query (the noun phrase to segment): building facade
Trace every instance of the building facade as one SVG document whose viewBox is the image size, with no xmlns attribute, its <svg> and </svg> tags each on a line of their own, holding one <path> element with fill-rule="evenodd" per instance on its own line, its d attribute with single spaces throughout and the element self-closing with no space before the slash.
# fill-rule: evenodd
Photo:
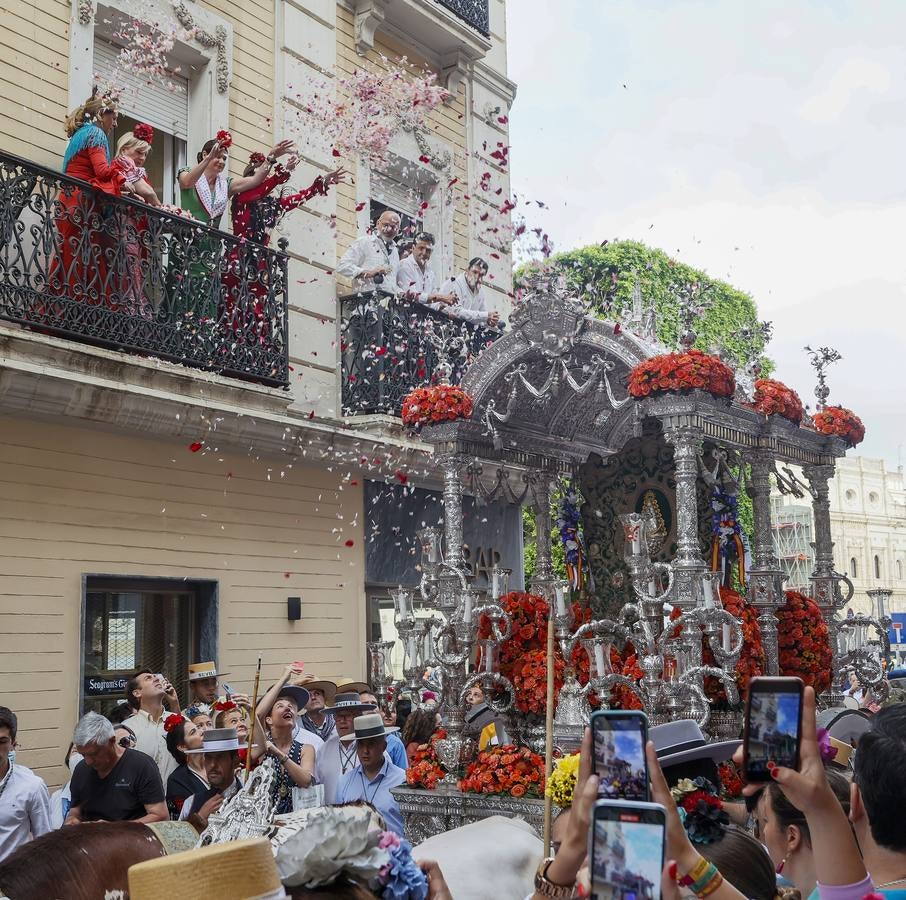
<svg viewBox="0 0 906 900">
<path fill-rule="evenodd" d="M 0 453 L 5 491 L 0 511 L 0 702 L 20 714 L 20 759 L 54 785 L 66 779 L 63 759 L 78 714 L 89 708 L 107 709 L 121 692 L 122 679 L 138 666 L 164 671 L 184 689 L 187 663 L 214 658 L 233 690 L 250 691 L 258 657 L 265 686 L 293 659 L 322 676 L 365 675 L 364 644 L 378 615 L 366 602 L 366 483 L 399 485 L 401 471 L 426 491 L 437 487 L 428 447 L 402 433 L 392 408 L 381 415 L 342 416 L 342 319 L 337 297 L 349 289 L 332 275 L 337 260 L 378 207 L 417 212 L 439 242 L 432 264 L 441 280 L 461 270 L 472 255 L 490 259 L 490 302 L 505 313 L 511 264 L 506 234 L 496 241 L 473 226 L 483 212 L 467 186 L 477 173 L 490 172 L 506 197 L 509 173 L 489 154 L 508 142 L 506 122 L 516 88 L 507 80 L 504 0 L 210 0 L 74 0 L 73 5 L 25 0 L 11 13 L 2 37 L 0 127 Z M 166 87 L 139 79 L 121 96 L 119 132 L 145 120 L 156 132 L 147 172 L 163 202 L 176 201 L 175 175 L 221 127 L 231 130 L 230 173 L 238 176 L 250 154 L 298 133 L 298 96 L 302 87 L 406 57 L 409 64 L 433 70 L 452 97 L 431 114 L 427 135 L 397 134 L 388 166 L 374 170 L 353 161 L 353 180 L 289 216 L 274 238 L 286 238 L 285 253 L 262 250 L 283 343 L 273 340 L 268 353 L 233 347 L 230 365 L 198 356 L 189 337 L 146 322 L 140 337 L 104 334 L 122 310 L 53 320 L 64 303 L 47 299 L 56 198 L 67 189 L 58 179 L 65 145 L 63 119 L 89 95 L 93 82 L 115 76 L 124 23 L 137 21 L 180 32 L 164 61 Z M 293 183 L 304 186 L 339 162 L 313 138 L 299 142 L 304 157 Z M 172 259 L 179 227 L 160 224 Z M 301 619 L 289 618 L 290 598 L 301 597 Z"/>
<path fill-rule="evenodd" d="M 831 523 L 836 569 L 852 580 L 855 592 L 851 606 L 858 612 L 871 612 L 871 602 L 868 591 L 879 587 L 892 590 L 888 612 L 906 612 L 906 492 L 902 470 L 889 471 L 884 461 L 852 456 L 837 461 L 836 472 L 830 486 Z M 807 585 L 814 558 L 811 545 L 813 524 L 811 506 L 806 500 L 777 494 L 773 499 L 773 522 L 776 548 L 791 587 L 801 588 Z"/>
</svg>

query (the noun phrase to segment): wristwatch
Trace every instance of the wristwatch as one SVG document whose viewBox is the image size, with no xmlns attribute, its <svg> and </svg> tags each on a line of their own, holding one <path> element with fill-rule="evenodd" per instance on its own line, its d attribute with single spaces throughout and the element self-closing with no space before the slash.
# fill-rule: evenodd
<svg viewBox="0 0 906 900">
<path fill-rule="evenodd" d="M 554 861 L 554 857 L 547 857 L 541 862 L 536 873 L 534 881 L 535 892 L 553 900 L 572 900 L 575 896 L 575 883 L 568 886 L 557 884 L 549 880 L 546 873 L 550 865 Z"/>
</svg>

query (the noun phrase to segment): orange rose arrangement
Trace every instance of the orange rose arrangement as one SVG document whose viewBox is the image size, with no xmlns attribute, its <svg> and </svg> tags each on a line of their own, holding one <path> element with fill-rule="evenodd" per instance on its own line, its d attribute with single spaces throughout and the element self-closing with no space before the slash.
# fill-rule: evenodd
<svg viewBox="0 0 906 900">
<path fill-rule="evenodd" d="M 407 426 L 419 428 L 423 426 L 470 417 L 473 411 L 473 402 L 471 397 L 458 386 L 448 385 L 432 385 L 434 386 L 415 388 L 403 401 L 401 416 L 403 421 Z"/>
<path fill-rule="evenodd" d="M 659 355 L 643 361 L 632 369 L 629 376 L 628 389 L 630 395 L 636 398 L 642 398 L 654 393 L 700 389 L 721 397 L 732 397 L 735 390 L 735 377 L 732 369 L 718 358 L 697 349 Z"/>
<path fill-rule="evenodd" d="M 741 700 L 745 700 L 750 679 L 763 674 L 766 666 L 765 652 L 759 625 L 757 612 L 742 595 L 733 589 L 720 586 L 720 597 L 725 610 L 741 621 L 743 636 L 743 645 L 735 671 L 737 686 Z M 704 680 L 705 693 L 711 702 L 726 704 L 727 700 L 725 689 L 721 681 L 711 676 L 706 676 Z M 716 666 L 716 660 L 708 642 L 703 637 L 702 661 L 704 665 Z M 679 618 L 681 610 L 675 606 L 670 615 L 671 620 Z M 679 631 L 675 628 L 674 635 Z"/>
<path fill-rule="evenodd" d="M 812 685 L 817 695 L 829 689 L 831 681 L 832 654 L 828 629 L 817 604 L 810 597 L 793 590 L 786 590 L 786 604 L 777 611 L 780 675 L 800 677 L 806 685 Z"/>
<path fill-rule="evenodd" d="M 517 798 L 538 798 L 543 797 L 545 787 L 544 766 L 543 758 L 527 748 L 517 748 L 514 744 L 490 748 L 479 753 L 475 761 L 468 766 L 464 778 L 459 781 L 459 789 L 464 792 L 501 795 L 507 795 Z"/>
<path fill-rule="evenodd" d="M 863 440 L 865 435 L 865 429 L 861 419 L 850 410 L 843 407 L 829 406 L 813 415 L 814 428 L 822 434 L 835 435 L 843 438 L 852 448 Z"/>
<path fill-rule="evenodd" d="M 768 379 L 758 379 L 755 383 L 754 408 L 765 416 L 776 414 L 780 415 L 797 425 L 801 423 L 804 415 L 804 408 L 801 400 L 796 392 L 779 381 Z"/>
<path fill-rule="evenodd" d="M 445 729 L 438 729 L 427 744 L 420 745 L 416 752 L 414 757 L 406 771 L 406 779 L 409 786 L 419 788 L 434 789 L 447 773 L 446 769 L 442 765 L 437 755 L 435 745 L 436 741 L 446 738 L 446 733 Z"/>
<path fill-rule="evenodd" d="M 544 714 L 546 706 L 547 666 L 545 649 L 535 649 L 527 652 L 514 664 L 510 678 L 515 691 L 514 704 L 520 712 L 527 713 Z M 560 653 L 554 652 L 554 696 L 557 697 L 564 681 L 564 662 Z"/>
</svg>

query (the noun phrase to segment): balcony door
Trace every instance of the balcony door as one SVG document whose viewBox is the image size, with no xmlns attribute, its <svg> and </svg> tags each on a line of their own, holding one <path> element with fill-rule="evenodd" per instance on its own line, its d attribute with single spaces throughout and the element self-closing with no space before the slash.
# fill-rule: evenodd
<svg viewBox="0 0 906 900">
<path fill-rule="evenodd" d="M 115 63 L 120 49 L 114 44 L 96 35 L 94 51 L 95 68 L 101 82 L 121 83 L 126 80 L 121 94 L 119 121 L 112 140 L 111 152 L 115 154 L 116 144 L 122 135 L 131 132 L 136 123 L 143 122 L 151 125 L 155 132 L 152 148 L 145 166 L 149 179 L 162 203 L 178 204 L 178 194 L 175 187 L 176 171 L 186 164 L 189 105 L 189 81 L 175 70 L 167 73 L 168 88 L 158 81 L 143 80 L 131 73 L 124 73 Z"/>
</svg>

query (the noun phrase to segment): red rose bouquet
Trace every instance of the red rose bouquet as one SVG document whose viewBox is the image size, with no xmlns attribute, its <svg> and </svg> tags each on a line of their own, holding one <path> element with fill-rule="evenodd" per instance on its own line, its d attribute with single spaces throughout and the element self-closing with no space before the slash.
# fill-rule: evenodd
<svg viewBox="0 0 906 900">
<path fill-rule="evenodd" d="M 777 611 L 780 675 L 799 677 L 819 694 L 828 689 L 831 683 L 832 654 L 828 629 L 817 604 L 809 597 L 797 591 L 786 590 L 786 604 Z"/>
<path fill-rule="evenodd" d="M 415 388 L 404 400 L 402 407 L 402 421 L 412 428 L 470 417 L 473 410 L 473 399 L 458 386 L 444 385 Z"/>
<path fill-rule="evenodd" d="M 628 389 L 630 395 L 636 398 L 643 398 L 652 393 L 701 389 L 720 397 L 732 397 L 735 390 L 735 377 L 732 369 L 715 356 L 706 354 L 696 348 L 685 351 L 659 355 L 643 361 L 632 369 L 629 376 Z"/>
<path fill-rule="evenodd" d="M 547 671 L 546 649 L 536 649 L 525 653 L 512 667 L 511 681 L 515 690 L 514 704 L 520 712 L 527 713 L 544 714 L 546 709 Z M 564 662 L 559 652 L 554 653 L 554 698 L 558 696 L 564 681 Z"/>
<path fill-rule="evenodd" d="M 446 738 L 446 733 L 445 729 L 438 729 L 427 744 L 420 745 L 406 771 L 407 784 L 412 787 L 429 789 L 434 790 L 447 773 L 437 755 L 435 745 L 438 740 Z"/>
<path fill-rule="evenodd" d="M 755 383 L 754 408 L 764 415 L 778 414 L 798 425 L 802 421 L 804 414 L 804 408 L 800 398 L 796 392 L 782 383 L 771 379 L 758 379 Z"/>
<path fill-rule="evenodd" d="M 218 131 L 215 138 L 221 149 L 227 150 L 232 144 L 233 139 L 231 133 L 227 130 L 223 129 Z"/>
<path fill-rule="evenodd" d="M 843 438 L 852 447 L 863 441 L 865 434 L 865 429 L 861 419 L 850 410 L 842 407 L 828 406 L 813 415 L 813 422 L 816 430 L 823 434 L 839 436 Z"/>
<path fill-rule="evenodd" d="M 508 677 L 512 672 L 513 666 L 527 651 L 546 648 L 546 635 L 549 605 L 542 596 L 520 591 L 511 591 L 499 599 L 499 604 L 510 617 L 512 624 L 512 636 L 500 645 L 500 668 L 502 673 Z M 479 624 L 478 640 L 490 638 L 491 629 L 488 617 L 483 615 Z"/>
<path fill-rule="evenodd" d="M 464 778 L 459 781 L 459 789 L 464 792 L 499 795 L 507 795 L 517 798 L 539 798 L 543 796 L 545 787 L 544 766 L 543 758 L 527 748 L 517 748 L 514 744 L 490 748 L 479 753 L 475 761 L 468 766 Z"/>
</svg>

